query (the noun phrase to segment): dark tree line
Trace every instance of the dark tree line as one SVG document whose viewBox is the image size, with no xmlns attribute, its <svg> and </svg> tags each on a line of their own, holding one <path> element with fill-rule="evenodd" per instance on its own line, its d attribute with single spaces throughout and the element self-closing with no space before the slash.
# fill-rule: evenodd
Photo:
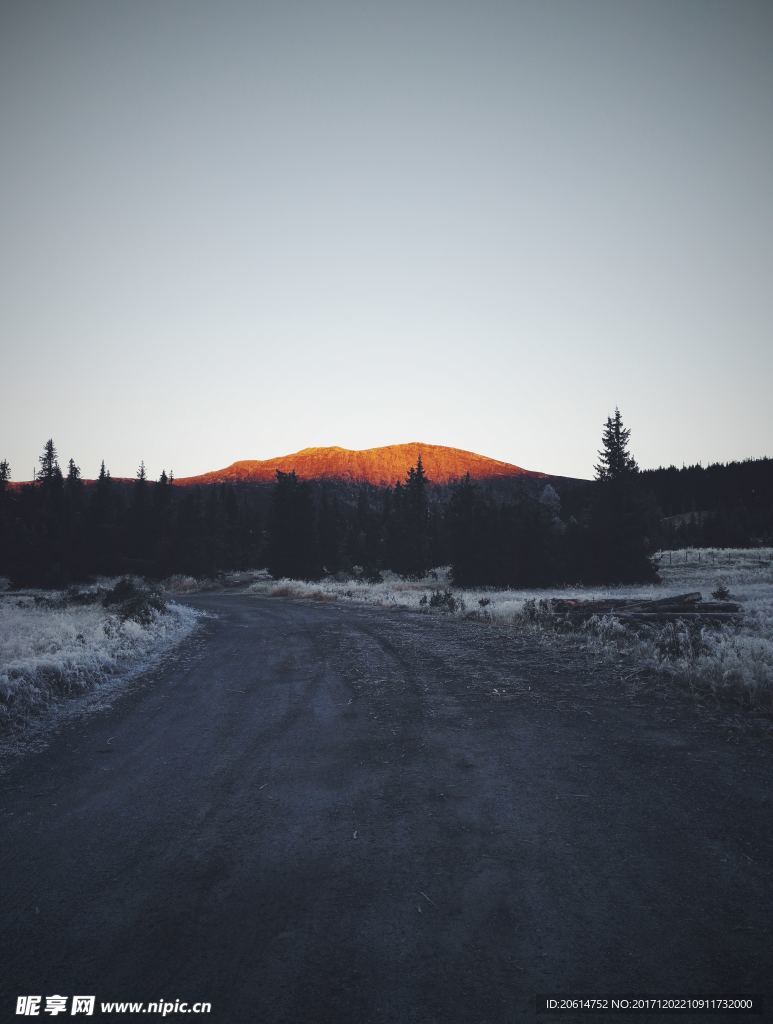
<svg viewBox="0 0 773 1024">
<path fill-rule="evenodd" d="M 430 567 L 450 563 L 454 581 L 463 586 L 535 586 L 555 583 L 651 580 L 655 576 L 650 559 L 657 530 L 658 512 L 641 488 L 637 466 L 628 450 L 629 434 L 617 410 L 605 427 L 595 485 L 584 489 L 563 516 L 560 496 L 549 483 L 536 495 L 524 488 L 512 500 L 505 500 L 467 478 L 451 488 L 445 502 L 431 494 L 431 486 L 420 459 L 404 481 L 380 492 L 380 505 L 365 501 L 362 491 L 355 511 L 342 505 L 323 490 L 316 512 L 312 487 L 292 474 L 277 474 L 267 531 L 267 564 L 273 575 L 312 579 L 325 573 L 350 572 L 356 565 L 371 579 L 386 568 L 408 576 L 422 576 Z"/>
<path fill-rule="evenodd" d="M 86 485 L 73 458 L 63 474 L 53 440 L 48 440 L 40 457 L 40 468 L 35 483 L 12 489 L 9 485 L 10 471 L 6 463 L 0 476 L 0 575 L 8 576 L 18 585 L 61 585 L 95 576 L 134 573 L 158 579 L 176 572 L 203 575 L 256 562 L 262 540 L 256 533 L 256 517 L 249 501 L 226 485 L 187 491 L 174 486 L 172 475 L 163 471 L 157 483 L 147 480 L 143 462 L 134 481 L 113 481 L 103 461 L 97 481 Z"/>
<path fill-rule="evenodd" d="M 707 466 L 669 467 L 641 472 L 642 483 L 662 510 L 664 518 L 661 542 L 662 547 L 704 546 L 717 547 L 744 547 L 773 544 L 773 458 L 763 458 Z"/>
<path fill-rule="evenodd" d="M 355 572 L 375 580 L 383 569 L 418 578 L 434 566 L 449 565 L 458 585 L 533 586 L 563 583 L 634 581 L 654 578 L 649 556 L 656 548 L 678 543 L 746 545 L 773 541 L 773 459 L 719 466 L 640 472 L 630 451 L 630 435 L 618 410 L 605 423 L 595 482 L 566 488 L 560 482 L 515 484 L 509 491 L 467 478 L 449 487 L 433 486 L 419 460 L 403 480 L 388 488 L 303 481 L 293 473 L 278 473 L 274 487 L 219 485 L 179 488 L 165 471 L 157 481 L 149 481 L 142 462 L 133 481 L 113 480 L 103 462 L 97 481 L 85 483 L 73 458 L 62 472 L 53 440 L 46 443 L 35 483 L 12 487 L 8 463 L 0 460 L 0 573 L 20 585 L 59 585 L 93 576 L 133 573 L 159 579 L 174 573 L 212 575 L 221 570 L 267 566 L 275 577 L 316 579 L 324 575 Z"/>
<path fill-rule="evenodd" d="M 360 488 L 355 502 L 344 500 L 331 488 L 323 484 L 317 488 L 299 479 L 294 472 L 277 474 L 268 514 L 266 537 L 266 563 L 272 575 L 314 579 L 326 573 L 351 572 L 355 567 L 370 578 L 375 578 L 381 569 L 390 569 L 408 576 L 420 576 L 443 559 L 446 549 L 438 521 L 439 513 L 430 501 L 429 484 L 420 457 L 417 466 L 411 468 L 404 483 L 398 481 L 393 489 Z"/>
<path fill-rule="evenodd" d="M 454 580 L 462 585 L 535 586 L 575 582 L 629 582 L 655 579 L 650 559 L 657 529 L 657 511 L 641 487 L 637 465 L 628 449 L 630 433 L 624 426 L 618 409 L 606 422 L 596 473 L 596 483 L 575 493 L 571 504 L 563 512 L 560 497 L 549 483 L 538 498 L 525 494 L 515 502 L 496 503 L 467 479 L 454 490 L 449 509 L 450 559 Z"/>
</svg>

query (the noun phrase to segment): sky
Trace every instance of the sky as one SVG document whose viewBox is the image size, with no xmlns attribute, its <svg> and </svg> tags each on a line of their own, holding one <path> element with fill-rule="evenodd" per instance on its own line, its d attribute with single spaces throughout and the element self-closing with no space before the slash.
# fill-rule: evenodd
<svg viewBox="0 0 773 1024">
<path fill-rule="evenodd" d="M 773 3 L 748 0 L 538 0 L 276 1 L 0 0 L 0 457 L 9 459 L 14 479 L 29 479 L 48 436 L 91 477 L 103 458 L 114 476 L 132 475 L 143 458 L 152 477 L 169 468 L 181 476 L 324 444 L 355 448 L 417 440 L 460 447 L 545 472 L 590 477 L 605 418 L 619 404 L 640 466 L 720 461 L 773 453 Z"/>
</svg>

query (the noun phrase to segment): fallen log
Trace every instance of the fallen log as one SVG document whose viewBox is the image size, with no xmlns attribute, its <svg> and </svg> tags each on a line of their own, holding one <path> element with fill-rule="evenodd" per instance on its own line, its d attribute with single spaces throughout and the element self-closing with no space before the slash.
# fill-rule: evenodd
<svg viewBox="0 0 773 1024">
<path fill-rule="evenodd" d="M 675 604 L 682 605 L 687 604 L 694 605 L 702 602 L 702 596 L 700 592 L 692 592 L 682 595 L 671 595 L 667 597 L 655 599 L 646 599 L 642 602 L 654 607 L 658 607 L 666 605 Z"/>
<path fill-rule="evenodd" d="M 685 621 L 730 622 L 739 620 L 742 616 L 737 612 L 713 612 L 694 614 L 687 616 L 677 613 L 651 612 L 632 612 L 616 616 L 621 621 L 639 621 L 668 623 L 666 622 Z"/>
<path fill-rule="evenodd" d="M 572 622 L 581 622 L 595 615 L 611 615 L 622 621 L 663 622 L 676 621 L 682 619 L 713 623 L 737 621 L 741 614 L 740 604 L 730 601 L 703 601 L 701 592 L 691 592 L 686 594 L 669 596 L 661 598 L 611 598 L 590 600 L 574 599 L 553 599 L 548 603 L 555 614 Z"/>
</svg>

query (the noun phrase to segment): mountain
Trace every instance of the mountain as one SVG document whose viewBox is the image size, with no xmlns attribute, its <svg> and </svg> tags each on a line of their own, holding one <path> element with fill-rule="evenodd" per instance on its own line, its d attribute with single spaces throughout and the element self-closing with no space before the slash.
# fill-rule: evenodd
<svg viewBox="0 0 773 1024">
<path fill-rule="evenodd" d="M 306 479 L 330 479 L 377 485 L 389 485 L 403 479 L 421 455 L 426 474 L 432 483 L 444 484 L 469 474 L 471 478 L 488 480 L 520 477 L 542 479 L 550 478 L 548 474 L 526 470 L 520 467 L 456 448 L 412 442 L 411 443 L 360 450 L 351 450 L 338 447 L 307 448 L 295 453 L 266 460 L 246 460 L 236 462 L 226 468 L 191 477 L 175 479 L 178 485 L 203 485 L 217 483 L 265 483 L 274 481 L 276 471 L 289 472 L 294 470 L 299 477 Z"/>
</svg>

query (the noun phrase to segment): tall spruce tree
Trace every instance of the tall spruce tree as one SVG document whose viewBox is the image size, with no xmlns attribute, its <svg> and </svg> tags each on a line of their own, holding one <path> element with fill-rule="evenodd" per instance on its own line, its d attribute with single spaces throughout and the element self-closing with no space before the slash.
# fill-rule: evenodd
<svg viewBox="0 0 773 1024">
<path fill-rule="evenodd" d="M 68 487 L 73 488 L 81 484 L 82 484 L 80 467 L 77 466 L 73 458 L 70 458 L 68 462 L 68 470 L 66 480 Z"/>
<path fill-rule="evenodd" d="M 53 484 L 62 480 L 62 476 L 58 461 L 58 454 L 52 438 L 45 443 L 43 451 L 39 458 L 40 469 L 36 477 L 45 484 Z"/>
<path fill-rule="evenodd" d="M 68 462 L 64 485 L 64 547 L 62 558 L 67 579 L 82 579 L 87 573 L 87 545 L 83 520 L 84 504 L 84 484 L 81 478 L 81 470 L 71 457 Z"/>
<path fill-rule="evenodd" d="M 602 438 L 602 445 L 596 470 L 597 488 L 590 518 L 590 556 L 589 575 L 601 582 L 629 582 L 653 580 L 657 576 L 650 560 L 655 513 L 640 483 L 637 463 L 629 451 L 630 430 L 624 427 L 620 411 L 616 407 L 614 416 L 607 419 Z"/>
<path fill-rule="evenodd" d="M 430 525 L 428 491 L 429 481 L 424 470 L 420 455 L 415 466 L 409 469 L 404 486 L 395 488 L 394 498 L 395 528 L 393 557 L 394 563 L 392 567 L 402 574 L 415 577 L 421 577 L 430 567 Z"/>
<path fill-rule="evenodd" d="M 11 476 L 10 466 L 7 460 L 3 459 L 0 463 L 0 576 L 5 576 L 12 567 L 9 556 L 12 548 L 16 548 L 13 526 L 15 525 L 11 517 L 8 498 L 6 494 L 7 486 Z"/>
<path fill-rule="evenodd" d="M 614 416 L 607 418 L 602 437 L 602 449 L 598 452 L 599 463 L 594 467 L 597 481 L 613 481 L 639 470 L 637 464 L 628 448 L 631 430 L 624 427 L 620 410 L 616 406 Z"/>
</svg>

